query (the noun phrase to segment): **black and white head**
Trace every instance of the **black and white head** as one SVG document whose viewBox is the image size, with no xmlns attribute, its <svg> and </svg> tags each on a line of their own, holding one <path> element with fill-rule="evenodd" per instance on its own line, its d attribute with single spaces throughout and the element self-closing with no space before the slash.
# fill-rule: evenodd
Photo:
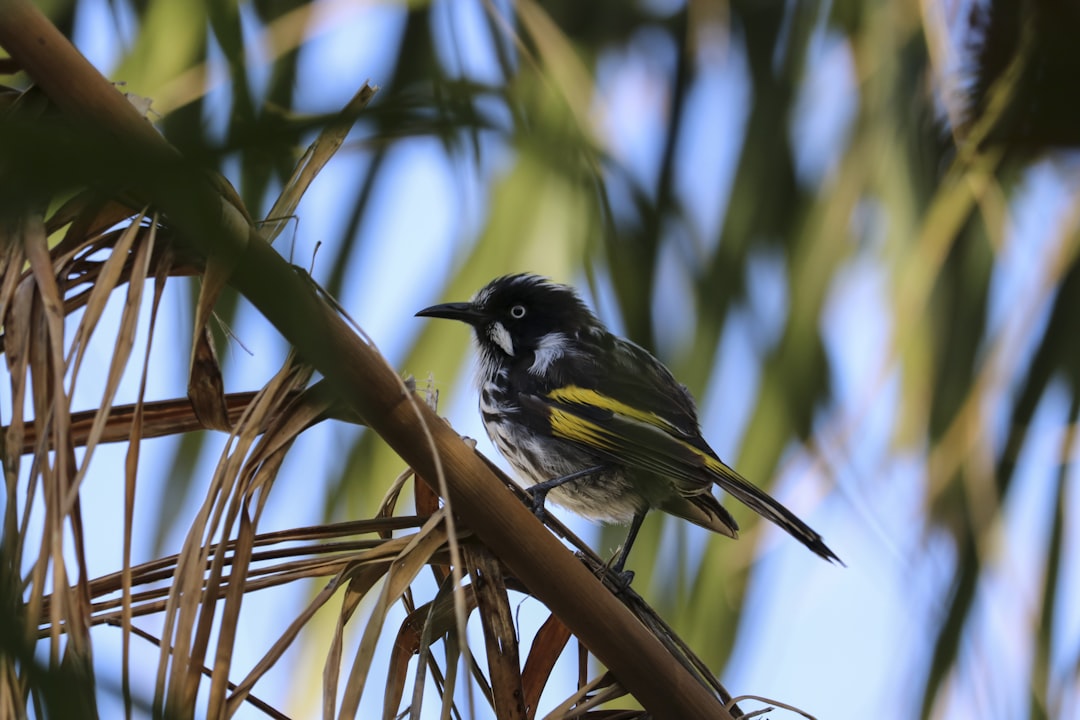
<svg viewBox="0 0 1080 720">
<path fill-rule="evenodd" d="M 586 330 L 594 330 L 602 327 L 596 317 L 583 303 L 573 288 L 552 282 L 535 274 L 515 274 L 497 278 L 476 293 L 470 301 L 436 305 L 420 311 L 416 315 L 459 320 L 468 323 L 474 328 L 482 364 L 489 367 L 505 365 L 515 359 L 530 358 L 535 372 L 542 369 L 552 360 L 551 355 L 562 354 L 569 339 Z"/>
</svg>

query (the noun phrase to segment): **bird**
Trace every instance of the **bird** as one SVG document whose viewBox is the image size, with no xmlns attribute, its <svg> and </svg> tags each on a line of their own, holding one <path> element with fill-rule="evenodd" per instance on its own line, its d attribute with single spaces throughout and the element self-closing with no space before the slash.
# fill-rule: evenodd
<svg viewBox="0 0 1080 720">
<path fill-rule="evenodd" d="M 416 316 L 462 321 L 473 328 L 478 358 L 476 373 L 481 419 L 491 441 L 527 485 L 534 512 L 542 518 L 546 499 L 592 520 L 630 526 L 611 569 L 629 582 L 633 575 L 623 569 L 646 514 L 654 508 L 735 539 L 739 525 L 711 492 L 714 485 L 783 529 L 824 560 L 844 564 L 816 532 L 785 507 L 722 461 L 702 436 L 694 398 L 663 364 L 639 345 L 611 333 L 571 287 L 528 272 L 497 277 L 466 301 L 433 305 L 417 312 Z"/>
</svg>

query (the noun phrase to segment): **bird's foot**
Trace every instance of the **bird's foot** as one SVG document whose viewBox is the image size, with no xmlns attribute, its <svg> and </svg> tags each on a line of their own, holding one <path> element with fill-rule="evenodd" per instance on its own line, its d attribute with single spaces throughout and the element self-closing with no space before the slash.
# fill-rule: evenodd
<svg viewBox="0 0 1080 720">
<path fill-rule="evenodd" d="M 635 576 L 634 571 L 624 569 L 626 558 L 625 554 L 621 553 L 607 566 L 609 576 L 618 587 L 620 589 L 625 590 L 629 588 Z"/>
<path fill-rule="evenodd" d="M 534 515 L 543 521 L 546 497 L 548 492 L 548 488 L 540 488 L 536 486 L 525 489 L 531 498 L 531 508 Z"/>
</svg>

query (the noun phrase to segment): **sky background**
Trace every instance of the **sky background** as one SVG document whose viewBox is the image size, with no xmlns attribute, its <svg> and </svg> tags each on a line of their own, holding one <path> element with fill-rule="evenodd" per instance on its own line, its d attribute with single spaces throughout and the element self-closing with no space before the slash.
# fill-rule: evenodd
<svg viewBox="0 0 1080 720">
<path fill-rule="evenodd" d="M 823 535 L 848 567 L 828 566 L 771 526 L 754 571 L 733 657 L 720 678 L 731 691 L 776 698 L 822 718 L 906 718 L 917 714 L 924 670 L 953 561 L 950 543 L 925 527 L 926 486 L 921 450 L 897 442 L 900 382 L 891 350 L 890 275 L 881 219 L 868 207 L 854 219 L 858 241 L 830 294 L 821 327 L 832 366 L 832 403 L 814 415 L 819 448 L 789 447 L 773 493 Z M 431 369 L 401 365 L 429 321 L 412 317 L 429 303 L 467 299 L 444 296 L 443 287 L 482 228 L 490 208 L 489 184 L 513 167 L 511 149 L 486 138 L 479 158 L 462 152 L 451 162 L 434 138 L 400 140 L 389 153 L 382 183 L 359 230 L 364 239 L 339 300 L 396 368 L 423 381 Z M 1020 717 L 1028 707 L 1027 677 L 1009 673 L 1010 657 L 1024 658 L 1038 613 L 1049 512 L 1069 401 L 1057 390 L 1043 398 L 1004 518 L 993 541 L 993 567 L 975 604 L 976 630 L 965 639 L 943 718 Z M 1072 209 L 1077 168 L 1066 159 L 1042 162 L 1026 172 L 1009 207 L 1010 220 L 993 277 L 989 325 L 1009 341 L 1006 365 L 1026 359 L 1048 312 L 1042 279 L 1057 225 Z M 730 187 L 746 121 L 747 67 L 728 36 L 698 49 L 701 73 L 685 118 L 693 140 L 678 151 L 691 161 L 678 164 L 687 214 L 702 238 L 716 238 L 727 208 L 714 200 Z M 755 255 L 749 298 L 726 324 L 708 393 L 698 399 L 704 435 L 723 458 L 736 457 L 756 396 L 762 356 L 783 331 L 788 305 L 783 256 L 765 249 Z M 599 57 L 591 122 L 611 153 L 643 183 L 654 176 L 661 151 L 664 97 L 676 49 L 645 32 L 628 46 Z M 303 48 L 295 110 L 326 113 L 342 107 L 366 77 L 377 84 L 392 72 L 392 58 L 381 49 L 404 28 L 404 10 L 393 4 L 325 2 L 325 22 Z M 824 30 L 816 37 L 792 134 L 800 181 L 812 186 L 829 181 L 857 107 L 851 49 L 843 39 Z M 325 280 L 332 247 L 315 248 L 341 236 L 343 213 L 371 156 L 360 128 L 317 179 L 276 247 Z M 338 474 L 358 429 L 325 422 L 300 437 L 273 488 L 261 530 L 318 524 L 324 517 L 322 479 Z M 124 447 L 99 447 L 83 495 L 92 575 L 120 568 Z M 243 302 L 231 343 L 221 351 L 228 391 L 258 388 L 279 368 L 287 349 L 269 324 Z M 492 79 L 497 74 L 478 2 L 441 2 L 434 33 L 447 61 L 472 80 Z M 80 2 L 74 42 L 112 80 L 133 28 L 124 3 Z M 236 668 L 247 668 L 275 640 L 264 631 L 298 612 L 318 584 L 252 594 L 246 600 Z M 660 348 L 677 348 L 691 336 L 685 259 L 675 249 L 656 270 L 658 289 L 653 310 Z M 293 677 L 319 677 L 320 647 L 296 647 L 254 693 L 300 718 L 316 714 L 319 687 L 297 687 Z M 595 294 L 558 236 L 530 268 L 576 285 L 613 331 L 622 329 L 609 281 L 599 273 Z M 436 377 L 443 414 L 488 457 L 498 458 L 480 427 L 470 366 L 457 377 Z M 189 343 L 180 333 L 161 331 L 153 347 L 147 399 L 183 397 Z M 151 559 L 161 489 L 143 483 L 137 498 L 134 562 Z M 729 542 L 683 524 L 667 522 L 662 552 L 679 569 L 679 555 L 700 556 L 707 542 Z M 75 389 L 75 408 L 95 408 L 102 392 L 92 369 L 112 356 L 108 324 Z M 191 327 L 190 282 L 170 280 L 159 325 Z M 144 441 L 141 468 L 146 477 L 166 477 L 176 438 Z M 250 74 L 257 89 L 268 80 L 268 53 L 248 16 Z M 136 640 L 135 687 L 152 687 L 158 651 Z M 119 661 L 119 630 L 97 629 L 96 659 L 101 669 Z M 522 638 L 529 638 L 547 614 L 538 602 L 515 597 Z M 558 510 L 556 514 L 603 555 L 609 553 L 596 526 Z M 224 132 L 229 94 L 223 85 L 209 104 L 208 126 Z M 210 477 L 225 436 L 212 435 L 194 477 Z M 985 413 L 1002 442 L 1008 385 Z M 1080 610 L 1060 613 L 1055 635 L 1080 637 Z M 137 350 L 117 402 L 134 401 L 139 375 Z M 1080 597 L 1080 572 L 1074 562 L 1061 583 L 1065 597 Z M 552 685 L 572 688 L 575 671 L 568 651 Z M 373 676 L 361 712 L 381 708 L 381 687 Z M 183 541 L 183 524 L 163 539 L 162 553 L 175 552 Z M 178 511 L 189 517 L 202 499 L 198 487 Z M 1080 548 L 1080 527 L 1068 524 L 1066 548 Z M 1080 493 L 1071 493 L 1067 517 L 1080 517 Z M 123 706 L 105 698 L 101 715 L 117 716 Z M 336 602 L 319 615 L 325 630 L 334 619 Z M 694 649 L 706 648 L 714 638 L 686 637 Z M 437 699 L 430 692 L 424 717 L 436 717 Z M 136 622 L 153 633 L 160 621 L 147 617 Z M 655 582 L 687 582 L 676 570 Z M 123 299 L 116 296 L 109 307 L 115 322 Z M 228 82 L 221 64 L 209 76 Z M 655 587 L 634 586 L 648 600 Z M 562 699 L 548 694 L 541 711 Z M 247 706 L 240 717 L 262 717 Z M 1005 669 L 980 672 L 985 663 Z"/>
</svg>

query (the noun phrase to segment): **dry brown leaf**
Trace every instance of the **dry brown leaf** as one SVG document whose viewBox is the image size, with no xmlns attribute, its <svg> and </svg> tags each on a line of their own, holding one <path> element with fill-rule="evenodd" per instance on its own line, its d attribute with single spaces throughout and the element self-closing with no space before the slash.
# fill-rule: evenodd
<svg viewBox="0 0 1080 720">
<path fill-rule="evenodd" d="M 224 709 L 229 682 L 232 656 L 239 621 L 241 604 L 244 596 L 253 545 L 255 523 L 250 518 L 246 501 L 240 514 L 235 546 L 232 559 L 234 571 L 225 582 L 224 606 L 221 611 L 221 618 L 207 706 L 207 717 L 224 717 Z M 221 558 L 220 565 L 215 563 L 215 569 L 224 565 L 224 553 L 218 553 L 216 557 Z M 210 617 L 212 613 L 206 613 L 203 617 Z"/>
<path fill-rule="evenodd" d="M 62 501 L 74 468 L 74 457 L 68 442 L 70 421 L 68 400 L 63 384 L 63 302 L 51 265 L 43 223 L 40 217 L 28 214 L 19 221 L 22 244 L 30 267 L 30 276 L 25 279 L 31 295 L 29 358 L 33 407 L 40 426 L 49 430 L 41 438 L 52 437 L 55 451 L 51 461 L 44 442 L 39 442 L 30 475 L 40 475 L 47 504 Z M 53 584 L 65 589 L 51 608 L 51 619 L 54 629 L 50 639 L 50 662 L 60 662 L 60 623 L 68 623 L 69 639 L 66 651 L 74 653 L 87 652 L 88 637 L 78 609 L 80 599 L 68 579 L 64 549 L 63 524 L 65 518 L 55 512 L 47 513 L 42 538 L 42 547 L 33 571 L 34 595 L 43 593 L 45 569 L 51 565 Z"/>
<path fill-rule="evenodd" d="M 199 669 L 203 664 L 213 626 L 214 610 L 225 557 L 221 549 L 214 553 L 209 576 L 205 579 L 207 592 L 201 593 L 204 577 L 204 567 L 211 557 L 211 539 L 221 533 L 227 535 L 234 524 L 239 510 L 237 487 L 244 467 L 244 462 L 264 423 L 280 401 L 277 391 L 284 387 L 292 372 L 288 369 L 277 374 L 246 410 L 226 446 L 215 470 L 206 498 L 189 531 L 177 568 L 177 576 L 166 609 L 164 637 L 169 639 L 175 633 L 168 684 L 159 676 L 159 683 L 166 685 L 165 709 L 176 712 L 186 712 L 193 708 L 200 678 Z M 162 657 L 161 668 L 170 662 L 170 658 Z"/>
<path fill-rule="evenodd" d="M 73 388 L 88 344 L 105 309 L 106 304 L 119 283 L 121 273 L 129 258 L 129 254 L 141 229 L 141 223 L 145 215 L 145 208 L 120 234 L 103 264 L 91 288 L 82 319 L 77 327 L 68 353 L 67 362 L 72 367 Z M 75 353 L 75 361 L 71 363 L 71 353 Z"/>
<path fill-rule="evenodd" d="M 501 718 L 525 720 L 526 714 L 516 631 L 500 563 L 487 549 L 477 544 L 464 544 L 462 550 L 478 603 L 479 616 L 484 633 L 492 693 L 496 714 Z"/>
<path fill-rule="evenodd" d="M 225 396 L 224 381 L 209 327 L 204 325 L 201 330 L 196 332 L 190 367 L 188 389 L 188 397 L 196 416 L 205 428 L 228 432 L 232 430 Z"/>
<path fill-rule="evenodd" d="M 131 413 L 128 446 L 125 456 L 125 472 L 123 538 L 121 580 L 121 639 L 122 645 L 121 680 L 126 714 L 131 715 L 130 652 L 133 613 L 132 602 L 133 576 L 131 562 L 133 535 L 134 508 L 143 426 L 146 387 L 150 366 L 150 355 L 158 314 L 167 276 L 167 265 L 159 262 L 155 274 L 154 290 L 137 400 Z M 105 434 L 104 428 L 100 440 L 104 442 Z"/>
<path fill-rule="evenodd" d="M 9 308 L 14 298 L 16 289 L 22 276 L 22 271 L 25 261 L 22 244 L 14 235 L 5 234 L 0 235 L 0 247 L 4 248 L 0 258 L 0 284 L 0 319 L 6 319 Z M 5 233 L 5 228 L 0 228 L 0 233 Z"/>
<path fill-rule="evenodd" d="M 351 669 L 342 700 L 341 716 L 349 718 L 356 715 L 379 635 L 390 607 L 411 583 L 420 570 L 429 562 L 431 557 L 447 540 L 447 533 L 442 510 L 431 517 L 421 530 L 410 538 L 410 542 L 392 564 L 384 582 L 382 590 L 372 610 L 371 618 L 365 628 Z"/>
<path fill-rule="evenodd" d="M 3 256 L 3 278 L 0 284 L 0 318 L 6 331 L 5 362 L 8 369 L 12 399 L 10 425 L 3 430 L 4 446 L 4 468 L 10 477 L 18 477 L 26 427 L 24 422 L 23 409 L 25 405 L 25 382 L 27 367 L 29 334 L 28 311 L 20 306 L 25 305 L 29 298 L 28 292 L 22 292 L 23 302 L 19 302 L 19 286 L 24 258 L 21 244 L 14 235 L 5 235 L 3 239 L 5 248 Z M 13 559 L 22 557 L 23 536 L 20 531 L 20 536 L 9 548 Z M 5 512 L 13 514 L 17 511 L 10 503 Z M 28 496 L 26 505 L 32 505 L 32 498 Z M 18 527 L 25 528 L 25 524 L 17 523 Z M 13 562 L 12 567 L 19 566 Z"/>
<path fill-rule="evenodd" d="M 402 698 L 409 664 L 413 656 L 420 655 L 422 660 L 418 664 L 415 681 L 421 690 L 413 693 L 412 709 L 414 713 L 419 712 L 420 701 L 417 696 L 422 695 L 423 678 L 426 674 L 423 659 L 430 658 L 430 646 L 435 640 L 457 630 L 452 586 L 444 585 L 434 599 L 409 613 L 399 628 L 387 665 L 387 687 L 384 694 L 383 709 L 384 720 L 395 717 Z M 470 613 L 476 606 L 475 596 L 469 588 L 465 588 L 465 601 Z"/>
<path fill-rule="evenodd" d="M 227 585 L 209 698 L 209 716 L 216 716 L 224 709 L 226 702 L 225 693 L 229 686 L 229 672 L 242 600 L 245 593 L 255 539 L 255 530 L 271 484 L 279 471 L 286 452 L 297 435 L 326 409 L 312 404 L 291 402 L 290 397 L 293 391 L 305 383 L 310 374 L 305 368 L 291 367 L 282 374 L 282 382 L 276 390 L 278 397 L 275 404 L 284 406 L 281 413 L 275 416 L 273 404 L 267 404 L 265 418 L 258 418 L 254 413 L 246 419 L 261 428 L 261 423 L 269 422 L 270 426 L 246 461 L 239 495 L 233 499 L 242 501 L 239 518 L 240 524 L 231 560 L 234 568 Z M 221 558 L 220 567 L 226 560 L 224 552 L 218 552 L 215 558 Z"/>
<path fill-rule="evenodd" d="M 429 483 L 414 476 L 414 504 L 417 515 L 432 515 L 440 506 L 440 498 Z"/>
<path fill-rule="evenodd" d="M 199 617 L 199 625 L 191 655 L 192 661 L 203 665 L 216 614 L 217 588 L 224 584 L 225 591 L 209 698 L 209 715 L 215 718 L 224 704 L 233 647 L 261 502 L 257 504 L 253 514 L 250 502 L 253 485 L 266 485 L 280 467 L 282 452 L 272 452 L 268 461 L 259 450 L 274 441 L 274 437 L 264 435 L 253 450 L 249 450 L 270 420 L 288 400 L 288 394 L 306 379 L 307 375 L 288 363 L 275 376 L 243 416 L 237 429 L 239 442 L 225 465 L 223 486 L 228 488 L 221 496 L 221 507 L 227 505 L 221 532 L 229 537 L 234 526 L 239 522 L 232 557 L 233 572 L 227 581 L 223 576 L 227 555 L 221 546 L 214 554 Z M 191 692 L 192 673 L 189 667 L 187 692 Z M 205 536 L 207 545 L 213 536 Z"/>
<path fill-rule="evenodd" d="M 411 468 L 407 468 L 399 474 L 391 484 L 384 495 L 375 514 L 375 517 L 390 517 L 394 514 L 400 494 L 405 484 L 414 474 Z"/>
<path fill-rule="evenodd" d="M 522 674 L 524 700 L 529 720 L 535 717 L 539 700 L 556 662 L 561 655 L 570 637 L 570 630 L 554 615 L 550 615 L 534 636 Z"/>
<path fill-rule="evenodd" d="M 268 213 L 260 233 L 268 243 L 272 243 L 284 228 L 287 220 L 293 216 L 303 196 L 316 176 L 341 146 L 360 113 L 379 88 L 366 82 L 342 109 L 337 121 L 326 125 L 298 162 L 291 176 Z"/>
<path fill-rule="evenodd" d="M 354 566 L 349 572 L 349 584 L 344 595 L 335 630 L 334 636 L 328 649 L 323 675 L 323 720 L 331 720 L 337 715 L 336 708 L 338 680 L 340 673 L 345 626 L 363 598 L 384 575 L 389 565 L 388 563 L 376 565 L 368 564 Z"/>
<path fill-rule="evenodd" d="M 88 468 L 109 416 L 111 406 L 134 345 L 134 340 L 142 303 L 142 295 L 156 236 L 156 223 L 146 232 L 143 242 L 136 246 L 132 263 L 133 269 L 128 285 L 127 299 L 122 313 L 101 403 L 88 435 L 83 460 L 65 498 L 64 508 L 75 502 L 79 488 Z M 97 303 L 93 294 L 72 344 L 79 343 L 74 367 L 72 371 L 72 386 L 74 386 L 86 345 L 103 310 L 107 296 L 102 295 Z M 109 257 L 106 266 L 112 265 L 99 281 L 104 288 L 119 278 L 119 270 L 126 260 L 129 248 L 138 234 L 139 224 L 134 222 L 122 236 L 122 242 Z M 120 262 L 112 263 L 119 256 Z"/>
</svg>

